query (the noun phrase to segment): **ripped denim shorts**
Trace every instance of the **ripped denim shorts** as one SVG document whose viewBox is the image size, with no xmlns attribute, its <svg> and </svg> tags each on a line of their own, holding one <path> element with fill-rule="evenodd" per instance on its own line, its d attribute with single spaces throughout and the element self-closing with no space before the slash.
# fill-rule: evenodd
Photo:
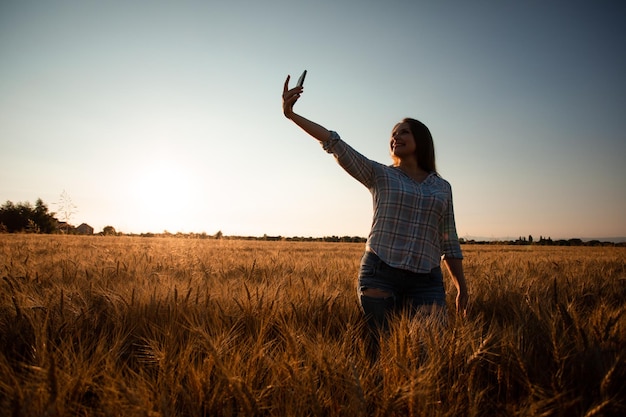
<svg viewBox="0 0 626 417">
<path fill-rule="evenodd" d="M 391 313 L 398 313 L 403 310 L 407 310 L 412 313 L 419 311 L 423 311 L 437 307 L 437 311 L 443 311 L 445 306 L 445 291 L 442 271 L 440 266 L 433 269 L 428 273 L 417 273 L 392 267 L 383 262 L 374 252 L 366 251 L 361 260 L 358 282 L 359 301 L 370 325 L 379 328 L 387 328 L 387 315 Z M 373 297 L 362 294 L 367 289 L 377 289 L 389 294 L 384 297 Z"/>
</svg>

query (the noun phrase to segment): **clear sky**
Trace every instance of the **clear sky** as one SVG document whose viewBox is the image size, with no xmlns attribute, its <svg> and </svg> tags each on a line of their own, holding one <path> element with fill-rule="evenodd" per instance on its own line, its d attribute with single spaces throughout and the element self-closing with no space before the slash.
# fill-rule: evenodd
<svg viewBox="0 0 626 417">
<path fill-rule="evenodd" d="M 0 202 L 32 202 L 41 197 L 54 212 L 64 190 L 77 208 L 71 223 L 88 223 L 98 231 L 108 224 L 123 232 L 222 232 L 226 235 L 367 236 L 371 222 L 371 197 L 366 188 L 343 172 L 331 156 L 281 114 L 282 86 L 287 73 L 296 79 L 305 67 L 309 73 L 296 111 L 340 133 L 343 139 L 371 159 L 390 164 L 388 141 L 393 124 L 405 116 L 421 119 L 433 132 L 439 173 L 452 184 L 458 234 L 462 237 L 626 237 L 626 3 L 614 1 L 401 1 L 346 0 L 103 1 L 0 1 Z"/>
</svg>

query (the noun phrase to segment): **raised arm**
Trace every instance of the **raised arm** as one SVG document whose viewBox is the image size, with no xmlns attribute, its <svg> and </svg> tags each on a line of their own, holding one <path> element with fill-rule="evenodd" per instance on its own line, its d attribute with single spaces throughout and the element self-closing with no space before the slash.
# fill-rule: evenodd
<svg viewBox="0 0 626 417">
<path fill-rule="evenodd" d="M 287 76 L 284 86 L 282 98 L 283 100 L 283 114 L 310 135 L 321 142 L 327 141 L 330 137 L 330 131 L 322 126 L 299 115 L 292 110 L 295 103 L 299 98 L 303 91 L 303 87 L 296 87 L 290 90 L 288 85 L 291 76 Z"/>
</svg>

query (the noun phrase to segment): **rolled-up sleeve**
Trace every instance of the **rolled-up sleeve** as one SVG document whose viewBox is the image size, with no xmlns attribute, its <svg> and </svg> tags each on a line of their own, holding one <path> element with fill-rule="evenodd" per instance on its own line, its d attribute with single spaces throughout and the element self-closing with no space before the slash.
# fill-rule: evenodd
<svg viewBox="0 0 626 417">
<path fill-rule="evenodd" d="M 361 154 L 341 139 L 336 132 L 332 131 L 330 139 L 322 143 L 323 149 L 327 152 L 333 154 L 341 167 L 349 174 L 364 185 L 369 188 L 373 182 L 375 173 L 374 166 L 376 163 Z"/>
<path fill-rule="evenodd" d="M 446 210 L 442 218 L 440 235 L 441 239 L 442 259 L 448 259 L 452 258 L 457 259 L 463 259 L 463 257 L 456 229 L 452 195 L 451 189 L 450 191 L 449 198 Z"/>
</svg>

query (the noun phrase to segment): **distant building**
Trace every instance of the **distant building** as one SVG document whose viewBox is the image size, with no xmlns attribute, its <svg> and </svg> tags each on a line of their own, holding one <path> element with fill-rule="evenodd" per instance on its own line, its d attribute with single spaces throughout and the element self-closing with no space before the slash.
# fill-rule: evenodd
<svg viewBox="0 0 626 417">
<path fill-rule="evenodd" d="M 57 229 L 60 233 L 65 234 L 70 234 L 71 232 L 74 228 L 69 223 L 62 221 L 57 221 Z"/>
<path fill-rule="evenodd" d="M 83 235 L 93 235 L 94 231 L 94 228 L 85 223 L 81 223 L 76 229 L 75 228 L 76 234 Z"/>
</svg>

